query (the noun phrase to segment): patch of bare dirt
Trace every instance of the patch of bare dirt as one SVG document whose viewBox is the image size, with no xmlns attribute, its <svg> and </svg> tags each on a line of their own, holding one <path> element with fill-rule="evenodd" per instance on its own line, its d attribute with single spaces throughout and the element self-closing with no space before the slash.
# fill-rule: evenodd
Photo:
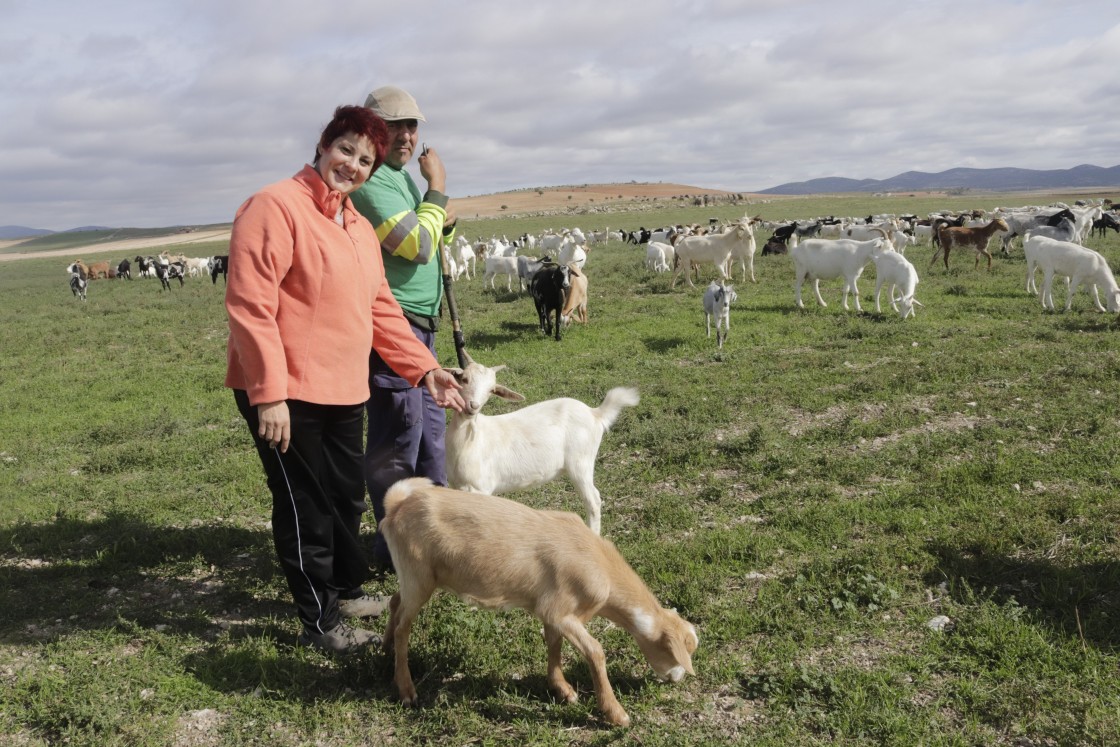
<svg viewBox="0 0 1120 747">
<path fill-rule="evenodd" d="M 672 183 L 617 183 L 607 184 L 550 187 L 459 198 L 453 197 L 450 204 L 459 216 L 467 219 L 484 218 L 533 212 L 563 211 L 573 207 L 617 206 L 638 202 L 670 201 L 674 199 L 731 194 L 726 190 L 716 190 Z"/>
<path fill-rule="evenodd" d="M 83 258 L 88 255 L 101 254 L 109 252 L 131 254 L 156 248 L 174 245 L 187 245 L 205 242 L 229 240 L 230 228 L 201 231 L 186 234 L 173 234 L 165 236 L 129 239 L 61 249 L 20 253 L 0 254 L 0 261 L 21 259 L 54 257 Z M 0 250 L 19 245 L 19 241 L 0 242 Z"/>
</svg>

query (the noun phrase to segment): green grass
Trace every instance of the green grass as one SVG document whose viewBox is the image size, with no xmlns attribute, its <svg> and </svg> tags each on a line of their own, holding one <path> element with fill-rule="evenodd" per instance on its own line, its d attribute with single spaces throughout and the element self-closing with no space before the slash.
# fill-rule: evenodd
<svg viewBox="0 0 1120 747">
<path fill-rule="evenodd" d="M 586 665 L 565 647 L 566 671 L 582 697 L 576 705 L 556 704 L 548 694 L 539 624 L 523 612 L 481 613 L 440 595 L 420 613 L 410 656 L 423 708 L 407 711 L 396 702 L 389 661 L 380 652 L 338 662 L 294 646 L 298 625 L 273 556 L 267 489 L 244 427 L 223 382 L 226 332 L 221 286 L 199 279 L 163 293 L 155 280 L 94 281 L 86 304 L 71 297 L 59 258 L 0 263 L 0 707 L 0 734 L 16 745 L 300 745 L 407 744 L 1110 745 L 1120 742 L 1120 506 L 1117 317 L 1096 312 L 1082 291 L 1069 314 L 1045 312 L 1025 291 L 1021 250 L 979 272 L 961 255 L 949 272 L 929 268 L 929 249 L 909 249 L 921 277 L 917 318 L 842 310 L 838 282 L 822 284 L 829 307 L 795 310 L 788 258 L 757 258 L 758 284 L 738 283 L 730 336 L 722 352 L 704 334 L 699 292 L 646 272 L 640 249 L 613 243 L 589 256 L 590 325 L 569 328 L 560 344 L 540 336 L 529 298 L 461 281 L 455 288 L 469 348 L 482 363 L 509 365 L 500 380 L 533 401 L 564 395 L 595 403 L 614 385 L 637 384 L 643 402 L 625 411 L 602 444 L 596 476 L 604 498 L 603 528 L 658 597 L 698 626 L 697 675 L 675 685 L 657 682 L 629 636 L 599 620 L 590 626 L 606 650 L 611 681 L 634 722 L 630 730 L 612 730 L 598 721 Z M 847 198 L 792 199 L 750 206 L 464 221 L 468 236 L 516 235 L 545 225 L 626 228 L 760 213 L 772 219 L 1044 202 L 1049 197 L 971 197 L 940 200 Z M 560 482 L 515 496 L 531 505 L 583 510 L 571 487 Z M 1120 239 L 1090 241 L 1120 268 Z M 874 267 L 863 278 L 863 308 L 873 310 Z M 441 360 L 454 363 L 449 334 L 440 333 Z M 942 633 L 925 627 L 936 614 L 953 621 Z"/>
</svg>

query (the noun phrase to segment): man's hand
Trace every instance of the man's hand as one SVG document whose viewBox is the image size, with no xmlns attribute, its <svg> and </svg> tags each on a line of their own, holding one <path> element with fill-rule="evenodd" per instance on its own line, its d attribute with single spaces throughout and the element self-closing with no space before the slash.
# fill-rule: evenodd
<svg viewBox="0 0 1120 747">
<path fill-rule="evenodd" d="M 446 195 L 446 175 L 444 166 L 438 154 L 434 148 L 428 148 L 426 152 L 422 153 L 418 160 L 421 175 L 428 183 L 428 188 Z"/>
</svg>

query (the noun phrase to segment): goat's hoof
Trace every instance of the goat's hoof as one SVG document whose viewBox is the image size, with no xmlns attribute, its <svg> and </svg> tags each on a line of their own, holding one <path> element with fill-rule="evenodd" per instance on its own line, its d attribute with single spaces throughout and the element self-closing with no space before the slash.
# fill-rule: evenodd
<svg viewBox="0 0 1120 747">
<path fill-rule="evenodd" d="M 620 707 L 604 713 L 605 720 L 613 726 L 625 728 L 630 726 L 631 721 L 627 713 Z"/>
<path fill-rule="evenodd" d="M 552 689 L 557 700 L 567 704 L 575 704 L 578 700 L 578 695 L 574 688 L 566 682 L 561 685 L 554 685 Z"/>
</svg>

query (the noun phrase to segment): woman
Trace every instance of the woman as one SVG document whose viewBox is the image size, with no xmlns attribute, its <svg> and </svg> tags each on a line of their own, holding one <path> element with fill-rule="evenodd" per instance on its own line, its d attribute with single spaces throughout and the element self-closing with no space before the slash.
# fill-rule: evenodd
<svg viewBox="0 0 1120 747">
<path fill-rule="evenodd" d="M 230 327 L 226 385 L 234 390 L 235 400 L 252 433 L 273 497 L 272 524 L 276 550 L 303 625 L 299 644 L 344 654 L 379 641 L 374 633 L 349 626 L 340 618 L 375 615 L 382 609 L 360 590 L 369 569 L 358 541 L 362 513 L 366 510 L 363 474 L 363 407 L 368 397 L 368 362 L 371 345 L 403 377 L 415 385 L 422 382 L 441 407 L 463 408 L 456 381 L 415 337 L 385 281 L 380 249 L 373 227 L 351 205 L 348 195 L 360 187 L 384 159 L 389 138 L 385 123 L 365 107 L 342 106 L 322 132 L 313 162 L 293 177 L 264 188 L 240 206 L 232 230 L 226 304 Z"/>
</svg>

